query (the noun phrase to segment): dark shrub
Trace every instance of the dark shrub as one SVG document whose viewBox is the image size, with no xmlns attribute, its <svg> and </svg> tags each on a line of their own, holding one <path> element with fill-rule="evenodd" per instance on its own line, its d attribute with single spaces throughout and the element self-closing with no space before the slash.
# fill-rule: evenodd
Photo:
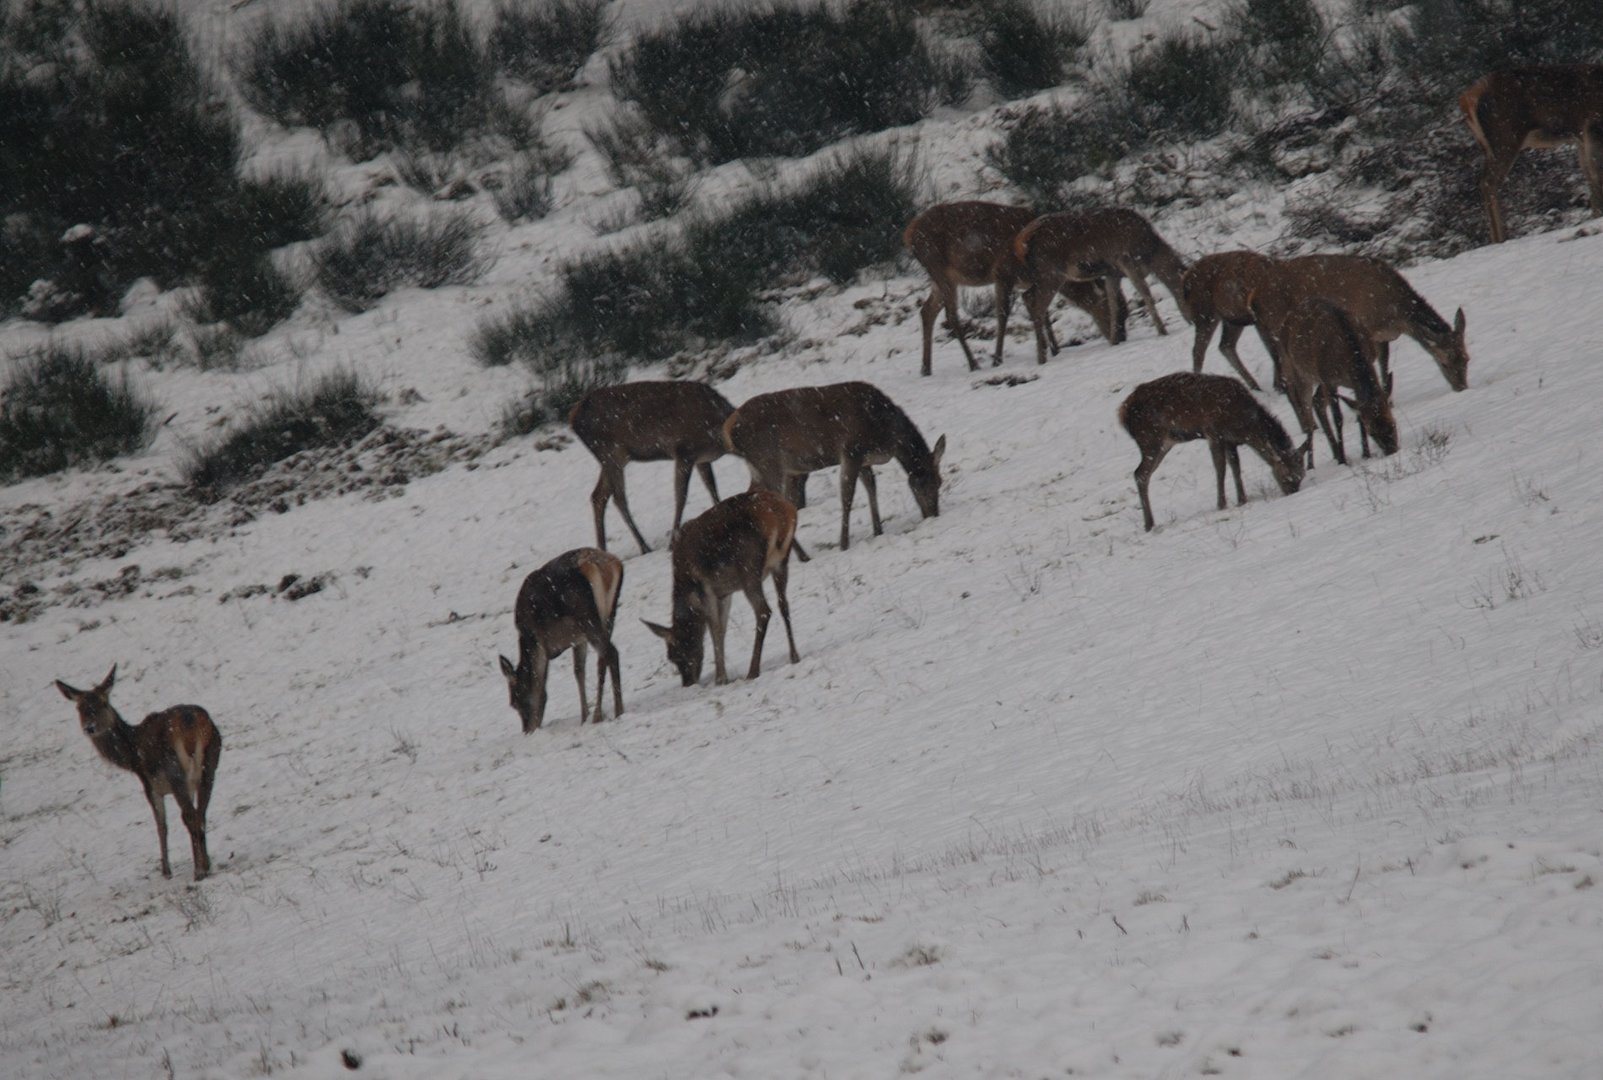
<svg viewBox="0 0 1603 1080">
<path fill-rule="evenodd" d="M 1603 5 L 1590 0 L 1418 0 L 1408 16 L 1408 29 L 1393 35 L 1394 61 L 1407 75 L 1433 91 L 1444 107 L 1464 87 L 1489 71 L 1501 67 L 1560 62 L 1595 61 L 1603 57 Z"/>
<path fill-rule="evenodd" d="M 206 497 L 215 497 L 231 487 L 261 474 L 275 463 L 304 450 L 352 443 L 378 426 L 377 393 L 353 371 L 347 370 L 328 374 L 306 391 L 277 391 L 265 404 L 254 407 L 238 427 L 212 444 L 193 452 L 183 469 L 184 482 Z"/>
<path fill-rule="evenodd" d="M 480 229 L 468 212 L 432 214 L 420 220 L 366 212 L 328 237 L 314 256 L 316 280 L 330 298 L 351 313 L 368 310 L 392 290 L 408 286 L 433 288 L 449 284 L 466 284 L 476 280 L 488 264 L 476 251 Z"/>
<path fill-rule="evenodd" d="M 565 151 L 544 149 L 518 154 L 512 159 L 500 185 L 493 193 L 498 210 L 507 221 L 516 222 L 542 218 L 550 212 L 554 203 L 553 189 L 555 176 L 571 165 L 572 156 Z"/>
<path fill-rule="evenodd" d="M 1088 27 L 1077 18 L 1064 14 L 1047 19 L 1027 0 L 997 0 L 980 11 L 980 43 L 983 68 L 992 85 L 1006 98 L 1022 97 L 1058 85 L 1062 80 L 1064 69 L 1084 47 L 1089 37 Z"/>
<path fill-rule="evenodd" d="M 1234 0 L 1225 10 L 1225 24 L 1251 55 L 1251 62 L 1240 68 L 1244 79 L 1250 83 L 1265 86 L 1316 82 L 1331 42 L 1329 29 L 1314 0 Z"/>
<path fill-rule="evenodd" d="M 264 253 L 253 257 L 223 258 L 201 270 L 197 299 L 185 312 L 200 323 L 223 322 L 243 337 L 259 337 L 291 314 L 298 305 L 304 290 L 288 275 L 277 268 L 269 255 Z"/>
<path fill-rule="evenodd" d="M 242 91 L 252 107 L 283 124 L 314 126 L 361 160 L 398 145 L 445 151 L 488 129 L 497 97 L 493 68 L 455 0 L 413 5 L 397 0 L 341 0 L 334 6 L 305 12 L 284 22 L 262 22 L 249 35 L 236 61 Z M 354 126 L 354 135 L 341 134 L 345 123 Z"/>
<path fill-rule="evenodd" d="M 594 52 L 608 44 L 613 34 L 612 20 L 606 11 L 608 0 L 544 0 L 538 4 L 517 0 L 498 0 L 488 41 L 490 56 L 499 67 L 531 85 L 542 95 L 567 85 Z"/>
<path fill-rule="evenodd" d="M 236 208 L 236 232 L 251 250 L 263 252 L 294 243 L 313 239 L 323 234 L 328 208 L 327 192 L 320 177 L 299 172 L 284 172 L 241 181 L 238 188 Z"/>
<path fill-rule="evenodd" d="M 798 7 L 776 6 L 745 12 L 722 6 L 698 12 L 662 31 L 641 36 L 612 66 L 612 82 L 618 97 L 636 104 L 651 127 L 678 142 L 683 152 L 700 161 L 721 162 L 747 156 L 804 155 L 846 136 L 914 122 L 928 111 L 940 90 L 937 67 L 910 11 L 884 0 L 855 0 L 839 10 L 824 3 Z"/>
<path fill-rule="evenodd" d="M 59 5 L 17 5 L 0 31 L 0 218 L 4 220 L 8 254 L 0 260 L 0 312 L 22 310 L 19 294 L 39 279 L 54 298 L 34 313 L 61 319 L 81 312 L 108 313 L 131 281 L 148 275 L 165 287 L 179 282 L 215 249 L 215 229 L 236 216 L 238 138 L 234 118 L 205 79 L 174 12 L 122 0 L 101 0 L 62 20 Z"/>
<path fill-rule="evenodd" d="M 24 477 L 49 474 L 79 464 L 105 460 L 144 448 L 155 434 L 156 406 L 133 389 L 125 376 L 114 384 L 103 372 L 99 359 L 78 348 L 54 343 L 23 357 L 0 395 L 0 477 L 9 482 Z"/>
<path fill-rule="evenodd" d="M 1127 116 L 1131 129 L 1145 140 L 1160 136 L 1208 138 L 1225 129 L 1232 116 L 1232 89 L 1239 80 L 1240 49 L 1233 39 L 1207 39 L 1187 33 L 1172 33 L 1161 37 L 1130 59 L 1128 67 L 1113 76 L 1109 88 Z"/>
<path fill-rule="evenodd" d="M 1115 164 L 1140 143 L 1142 136 L 1105 92 L 1092 91 L 1077 107 L 1054 106 L 1029 108 L 986 153 L 987 162 L 1042 208 L 1064 202 L 1064 189 L 1080 176 L 1100 172 Z"/>
<path fill-rule="evenodd" d="M 549 299 L 483 321 L 469 345 L 482 364 L 504 364 L 515 358 L 546 364 L 548 357 L 613 353 L 639 359 L 660 359 L 700 341 L 753 341 L 774 331 L 775 322 L 760 300 L 762 290 L 822 273 L 837 282 L 848 280 L 863 267 L 893 258 L 900 252 L 900 231 L 921 204 L 915 168 L 895 155 L 858 152 L 835 157 L 801 184 L 767 189 L 723 213 L 700 216 L 681 230 L 570 263 L 560 270 L 557 290 Z"/>
<path fill-rule="evenodd" d="M 537 386 L 504 408 L 499 426 L 503 439 L 528 434 L 543 424 L 565 422 L 575 405 L 594 389 L 622 381 L 628 368 L 614 356 L 593 357 L 559 353 L 531 359 L 529 366 L 539 381 Z"/>
</svg>

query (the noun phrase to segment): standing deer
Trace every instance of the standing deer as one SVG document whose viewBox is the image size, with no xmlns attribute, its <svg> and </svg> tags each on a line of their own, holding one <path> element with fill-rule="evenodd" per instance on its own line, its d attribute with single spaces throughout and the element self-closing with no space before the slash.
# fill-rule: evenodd
<svg viewBox="0 0 1603 1080">
<path fill-rule="evenodd" d="M 1119 407 L 1119 420 L 1141 451 L 1141 460 L 1134 474 L 1147 532 L 1155 528 L 1148 489 L 1151 476 L 1172 447 L 1187 440 L 1206 439 L 1214 461 L 1217 483 L 1217 508 L 1226 510 L 1225 477 L 1227 461 L 1233 473 L 1238 505 L 1246 503 L 1238 447 L 1246 444 L 1268 463 L 1284 495 L 1297 492 L 1304 475 L 1302 448 L 1295 446 L 1278 420 L 1235 378 L 1179 371 L 1138 385 Z"/>
<path fill-rule="evenodd" d="M 1466 390 L 1469 359 L 1465 338 L 1465 315 L 1460 307 L 1451 327 L 1393 266 L 1374 258 L 1343 254 L 1319 254 L 1282 260 L 1278 267 L 1283 279 L 1303 295 L 1322 298 L 1340 307 L 1377 348 L 1381 380 L 1388 396 L 1393 388 L 1389 357 L 1390 343 L 1406 333 L 1431 355 L 1453 391 Z"/>
<path fill-rule="evenodd" d="M 784 493 L 796 476 L 839 465 L 842 506 L 840 549 L 849 549 L 850 513 L 859 476 L 867 493 L 874 536 L 883 534 L 873 467 L 895 458 L 906 470 L 910 488 L 924 518 L 939 516 L 940 462 L 945 448 L 944 434 L 931 449 L 912 421 L 880 390 L 866 382 L 847 382 L 815 387 L 803 387 L 755 395 L 724 422 L 726 446 L 747 460 L 753 486 Z"/>
<path fill-rule="evenodd" d="M 1552 148 L 1572 143 L 1578 144 L 1582 171 L 1588 183 L 1591 213 L 1603 215 L 1603 66 L 1578 64 L 1513 68 L 1490 73 L 1468 87 L 1458 100 L 1466 122 L 1487 158 L 1479 185 L 1493 242 L 1503 242 L 1507 236 L 1497 196 L 1519 152 L 1526 147 Z"/>
<path fill-rule="evenodd" d="M 615 716 L 623 714 L 619 654 L 611 639 L 623 577 L 623 565 L 617 557 L 593 548 L 577 548 L 558 556 L 526 576 L 516 598 L 514 617 L 519 643 L 516 667 L 504 655 L 497 658 L 508 685 L 510 704 L 519 714 L 525 735 L 541 727 L 547 699 L 547 683 L 550 661 L 571 647 L 574 655 L 574 671 L 581 705 L 580 724 L 590 714 L 584 685 L 587 645 L 597 650 L 597 689 L 593 722 L 602 722 L 604 693 L 608 670 L 612 675 Z"/>
<path fill-rule="evenodd" d="M 569 422 L 578 437 L 601 463 L 601 475 L 591 497 L 598 547 L 606 551 L 604 516 L 608 499 L 614 499 L 643 554 L 650 551 L 628 508 L 624 485 L 624 467 L 631 462 L 673 460 L 675 468 L 674 486 L 675 504 L 673 531 L 680 529 L 692 467 L 696 469 L 714 502 L 719 500 L 711 462 L 723 455 L 722 424 L 734 407 L 720 394 L 705 384 L 688 381 L 643 381 L 598 388 L 581 400 L 570 413 Z"/>
<path fill-rule="evenodd" d="M 1244 382 L 1255 391 L 1261 387 L 1242 362 L 1236 347 L 1243 330 L 1254 321 L 1249 298 L 1256 291 L 1269 286 L 1277 269 L 1277 261 L 1268 256 L 1246 250 L 1236 250 L 1203 256 L 1186 269 L 1182 278 L 1181 291 L 1190 310 L 1195 330 L 1193 350 L 1193 371 L 1201 374 L 1208 345 L 1215 328 L 1221 326 L 1219 349 Z M 1273 353 L 1268 337 L 1260 333 L 1266 349 Z"/>
<path fill-rule="evenodd" d="M 1287 393 L 1304 434 L 1308 469 L 1313 467 L 1312 441 L 1315 410 L 1337 463 L 1346 463 L 1339 401 L 1346 401 L 1359 416 L 1365 458 L 1369 456 L 1367 439 L 1373 436 L 1385 456 L 1398 450 L 1398 433 L 1388 397 L 1374 370 L 1375 346 L 1343 309 L 1318 297 L 1293 303 L 1284 317 L 1271 317 L 1269 310 L 1277 302 L 1260 295 L 1253 298 L 1259 326 L 1268 328 L 1274 339 Z M 1355 398 L 1337 397 L 1340 386 L 1353 389 Z"/>
<path fill-rule="evenodd" d="M 687 688 L 701 679 L 706 631 L 710 628 L 713 640 L 716 684 L 728 683 L 724 648 L 731 597 L 737 590 L 744 593 L 756 616 L 756 631 L 747 679 L 759 677 L 762 649 L 771 612 L 763 592 L 762 581 L 771 575 L 788 641 L 790 663 L 798 663 L 787 598 L 788 563 L 796 526 L 796 508 L 783 497 L 768 491 L 754 490 L 726 499 L 686 524 L 672 553 L 672 625 L 666 627 L 646 621 L 644 625 L 667 643 L 667 655 Z M 806 556 L 798 549 L 798 558 L 806 562 Z"/>
<path fill-rule="evenodd" d="M 1065 212 L 1043 215 L 1026 226 L 1014 239 L 1014 251 L 1030 284 L 1025 291 L 1025 304 L 1036 330 L 1038 362 L 1045 363 L 1049 342 L 1044 330 L 1052 297 L 1067 281 L 1102 281 L 1107 289 L 1110 323 L 1115 319 L 1113 308 L 1122 276 L 1131 278 L 1159 334 L 1167 334 L 1146 279 L 1149 273 L 1158 277 L 1175 297 L 1185 320 L 1191 320 L 1180 281 L 1186 264 L 1141 215 L 1129 210 L 1116 208 L 1083 213 Z"/>
<path fill-rule="evenodd" d="M 933 331 L 936 317 L 944 306 L 949 326 L 962 348 L 972 372 L 979 366 L 966 340 L 958 307 L 958 287 L 994 286 L 998 325 L 993 366 L 1000 366 L 1013 290 L 1024 282 L 1023 267 L 1012 249 L 1015 236 L 1037 216 L 1031 209 L 981 201 L 961 201 L 934 205 L 913 218 L 904 231 L 904 244 L 930 276 L 933 288 L 921 308 L 922 330 L 922 375 L 931 375 Z M 1100 331 L 1112 344 L 1122 340 L 1124 331 L 1122 302 L 1110 309 L 1102 282 L 1064 281 L 1061 294 L 1093 317 Z M 1052 341 L 1053 352 L 1059 351 L 1054 334 Z M 1049 321 L 1046 333 L 1053 334 Z"/>
<path fill-rule="evenodd" d="M 138 776 L 156 822 L 160 851 L 160 867 L 163 877 L 171 878 L 164 797 L 171 794 L 180 809 L 181 818 L 191 840 L 194 881 L 203 880 L 212 870 L 206 846 L 206 815 L 222 745 L 221 735 L 204 708 L 192 705 L 180 705 L 149 714 L 136 726 L 127 724 L 108 700 L 118 671 L 115 664 L 100 684 L 89 690 L 78 690 L 58 680 L 55 684 L 64 697 L 75 704 L 83 732 L 107 761 Z"/>
</svg>

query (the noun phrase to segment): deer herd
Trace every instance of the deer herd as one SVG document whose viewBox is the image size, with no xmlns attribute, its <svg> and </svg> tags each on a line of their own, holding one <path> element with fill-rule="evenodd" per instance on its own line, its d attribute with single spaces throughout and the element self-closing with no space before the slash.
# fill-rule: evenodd
<svg viewBox="0 0 1603 1080">
<path fill-rule="evenodd" d="M 1232 471 L 1238 506 L 1246 501 L 1238 448 L 1248 446 L 1266 462 L 1283 494 L 1297 492 L 1312 462 L 1316 418 L 1336 462 L 1346 463 L 1341 405 L 1356 413 L 1364 457 L 1372 439 L 1386 456 L 1398 451 L 1388 344 L 1406 334 L 1429 353 L 1454 392 L 1468 386 L 1464 312 L 1449 325 L 1393 268 L 1376 259 L 1333 253 L 1281 260 L 1247 250 L 1209 254 L 1188 265 L 1140 214 L 1124 209 L 1045 213 L 980 200 L 933 205 L 906 225 L 903 243 L 933 283 L 921 310 L 921 375 L 931 375 L 935 319 L 942 311 L 972 370 L 978 369 L 958 307 L 958 287 L 993 286 L 997 321 L 993 367 L 1002 364 L 1011 296 L 1021 289 L 1042 365 L 1061 350 L 1050 320 L 1050 303 L 1058 294 L 1087 313 L 1110 345 L 1124 342 L 1128 312 L 1120 282 L 1129 277 L 1156 332 L 1166 334 L 1148 279 L 1162 283 L 1194 330 L 1191 367 L 1135 386 L 1118 408 L 1118 420 L 1141 451 L 1135 479 L 1146 531 L 1154 528 L 1148 482 L 1168 451 L 1183 441 L 1206 440 L 1214 461 L 1219 509 L 1226 508 L 1226 469 Z M 514 603 L 519 661 L 498 660 L 525 733 L 542 727 L 550 661 L 572 649 L 582 722 L 602 720 L 606 678 L 612 677 L 614 716 L 623 712 L 618 649 L 611 643 L 625 568 L 607 549 L 605 507 L 613 501 L 643 554 L 651 550 L 627 506 L 623 472 L 629 462 L 674 462 L 670 624 L 645 624 L 666 643 L 668 659 L 687 687 L 698 683 L 710 630 L 716 683 L 728 681 L 724 644 L 731 598 L 743 592 L 757 619 L 748 678 L 758 678 L 770 611 L 762 584 L 771 577 L 793 664 L 799 661 L 786 592 L 790 554 L 809 560 L 794 537 L 808 473 L 840 468 L 841 551 L 850 548 L 850 514 L 859 480 L 866 491 L 874 536 L 882 535 L 874 467 L 897 460 L 923 517 L 938 515 L 944 435 L 931 447 L 908 416 L 875 386 L 858 381 L 759 394 L 737 408 L 715 390 L 696 382 L 643 381 L 596 389 L 572 409 L 569 425 L 601 465 L 591 498 L 597 546 L 571 549 L 527 575 Z M 1521 149 L 1577 143 L 1593 212 L 1603 214 L 1603 65 L 1567 65 L 1499 70 L 1475 82 L 1458 100 L 1468 126 L 1487 157 L 1480 190 L 1494 243 L 1507 236 L 1497 195 Z M 90 691 L 55 683 L 77 709 L 82 729 L 105 759 L 139 777 L 157 825 L 162 875 L 170 877 L 164 797 L 174 797 L 191 840 L 194 878 L 209 874 L 205 818 L 221 750 L 222 738 L 205 709 L 188 704 L 167 708 L 129 726 L 109 703 L 116 667 Z M 1272 364 L 1272 386 L 1287 396 L 1305 438 L 1297 444 L 1253 392 L 1262 390 L 1235 348 L 1248 325 L 1255 326 Z M 711 463 L 730 451 L 747 461 L 751 490 L 720 501 Z M 683 519 L 691 471 L 700 475 L 714 506 L 686 523 Z M 1219 350 L 1239 378 L 1201 373 L 1215 328 Z M 587 652 L 598 654 L 594 714 L 584 684 Z"/>
</svg>

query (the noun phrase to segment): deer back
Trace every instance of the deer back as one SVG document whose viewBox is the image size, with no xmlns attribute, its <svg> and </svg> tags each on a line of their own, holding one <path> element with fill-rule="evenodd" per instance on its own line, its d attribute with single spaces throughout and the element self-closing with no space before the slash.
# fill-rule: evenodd
<svg viewBox="0 0 1603 1080">
<path fill-rule="evenodd" d="M 515 603 L 514 618 L 522 653 L 537 645 L 545 649 L 548 656 L 556 656 L 576 642 L 593 637 L 612 625 L 623 574 L 622 563 L 616 557 L 594 548 L 576 548 L 558 556 L 526 576 Z"/>
<path fill-rule="evenodd" d="M 1141 384 L 1127 396 L 1119 411 L 1121 424 L 1143 450 L 1158 443 L 1213 438 L 1230 444 L 1247 445 L 1263 453 L 1290 456 L 1294 446 L 1283 426 L 1241 382 L 1233 377 L 1178 371 Z"/>
<path fill-rule="evenodd" d="M 1276 260 L 1253 251 L 1237 250 L 1206 255 L 1195 261 L 1184 272 L 1181 289 L 1187 304 L 1199 318 L 1242 324 L 1253 322 L 1250 300 L 1253 293 L 1267 287 L 1277 270 Z"/>
<path fill-rule="evenodd" d="M 734 406 L 715 390 L 701 382 L 664 380 L 635 382 L 597 388 L 580 401 L 569 414 L 569 422 L 576 435 L 598 459 L 615 458 L 618 462 L 663 460 L 671 457 L 708 461 L 724 453 L 721 428 Z"/>
<path fill-rule="evenodd" d="M 1493 72 L 1476 81 L 1460 96 L 1459 105 L 1474 136 L 1488 154 L 1511 153 L 1523 147 L 1550 148 L 1578 140 L 1589 126 L 1603 122 L 1603 65 L 1574 64 L 1512 68 Z"/>
<path fill-rule="evenodd" d="M 58 680 L 56 686 L 76 706 L 81 728 L 105 760 L 140 777 L 157 796 L 183 789 L 192 801 L 197 800 L 205 774 L 221 747 L 220 735 L 205 708 L 194 705 L 179 705 L 148 714 L 138 725 L 129 725 L 108 700 L 117 673 L 115 664 L 101 684 L 89 690 L 77 690 Z"/>
<path fill-rule="evenodd" d="M 1388 396 L 1380 383 L 1375 368 L 1376 346 L 1341 307 L 1316 297 L 1299 306 L 1282 323 L 1279 334 L 1281 358 L 1288 396 L 1310 398 L 1316 388 L 1323 388 L 1329 396 L 1331 408 L 1337 407 L 1336 394 L 1338 386 L 1353 389 L 1355 406 L 1369 433 L 1389 455 L 1397 449 L 1397 431 Z"/>
<path fill-rule="evenodd" d="M 699 591 L 720 597 L 742 590 L 767 576 L 788 557 L 796 529 L 797 513 L 793 504 L 773 491 L 755 489 L 726 499 L 685 524 L 672 555 L 673 585 L 676 611 L 681 597 Z"/>
<path fill-rule="evenodd" d="M 962 287 L 1016 281 L 1023 270 L 1012 249 L 1015 236 L 1036 217 L 1033 209 L 973 200 L 938 204 L 925 210 L 910 221 L 903 233 L 904 245 L 932 278 Z"/>
</svg>

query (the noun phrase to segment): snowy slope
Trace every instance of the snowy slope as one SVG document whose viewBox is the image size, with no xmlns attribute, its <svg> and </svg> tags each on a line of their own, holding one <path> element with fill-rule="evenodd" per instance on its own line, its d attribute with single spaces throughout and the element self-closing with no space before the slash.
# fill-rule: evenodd
<svg viewBox="0 0 1603 1080">
<path fill-rule="evenodd" d="M 932 379 L 917 378 L 919 278 L 907 272 L 786 304 L 796 336 L 719 387 L 733 401 L 783 386 L 868 378 L 948 446 L 941 517 L 921 521 L 897 467 L 882 471 L 886 535 L 872 538 L 860 497 L 850 552 L 840 552 L 833 473 L 815 477 L 799 535 L 815 559 L 792 568 L 790 593 L 802 663 L 788 666 L 776 627 L 759 681 L 683 688 L 639 618 L 668 615 L 668 468 L 631 467 L 631 504 L 657 551 L 639 556 L 610 519 L 626 571 L 618 633 L 627 712 L 581 728 L 566 659 L 556 669 L 545 730 L 522 736 L 493 660 L 514 647 L 510 608 L 522 575 L 561 550 L 589 542 L 590 455 L 517 441 L 377 498 L 338 496 L 182 542 L 160 534 L 122 555 L 51 568 L 38 584 L 82 583 L 93 602 L 57 605 L 0 635 L 0 707 L 12 720 L 0 763 L 0 1076 L 329 1076 L 348 1067 L 375 1077 L 1030 1076 L 1582 1077 L 1603 1075 L 1603 935 L 1599 700 L 1603 692 L 1603 501 L 1591 404 L 1603 398 L 1602 237 L 1555 232 L 1408 271 L 1439 310 L 1468 313 L 1471 389 L 1456 395 L 1411 341 L 1394 347 L 1401 453 L 1343 468 L 1324 453 L 1299 494 L 1284 498 L 1249 453 L 1247 507 L 1214 511 L 1212 467 L 1201 443 L 1171 453 L 1151 488 L 1160 529 L 1143 534 L 1131 473 L 1139 456 L 1114 415 L 1129 388 L 1189 362 L 1190 331 L 1160 337 L 1143 321 L 1119 348 L 1088 341 L 1037 369 L 1028 333 L 1014 332 L 1004 373 L 1039 377 L 1016 387 L 984 385 L 943 334 Z M 152 386 L 179 418 L 146 454 L 109 469 L 0 490 L 0 505 L 68 508 L 166 475 L 207 410 L 339 363 L 381 378 L 397 425 L 485 432 L 520 385 L 515 373 L 478 369 L 462 342 L 486 307 L 514 297 L 589 233 L 578 189 L 556 219 L 507 234 L 492 278 L 472 288 L 397 295 L 366 317 L 290 328 L 298 354 L 254 375 L 171 374 Z M 195 887 L 175 819 L 175 879 L 163 881 L 139 785 L 96 758 L 51 680 L 91 684 L 115 661 L 124 716 L 187 700 L 210 709 L 226 741 L 209 827 L 216 876 Z M 921 126 L 923 145 L 949 140 L 936 189 L 976 177 L 982 123 L 949 116 Z M 298 601 L 236 591 L 294 573 L 331 575 L 326 589 Z M 1171 232 L 1187 256 L 1263 238 Z M 133 563 L 143 584 L 105 600 L 89 589 Z M 737 600 L 730 651 L 746 653 L 751 613 Z M 716 465 L 725 491 L 745 486 L 741 463 Z M 1087 336 L 1088 320 L 1062 312 L 1059 329 Z"/>
</svg>

